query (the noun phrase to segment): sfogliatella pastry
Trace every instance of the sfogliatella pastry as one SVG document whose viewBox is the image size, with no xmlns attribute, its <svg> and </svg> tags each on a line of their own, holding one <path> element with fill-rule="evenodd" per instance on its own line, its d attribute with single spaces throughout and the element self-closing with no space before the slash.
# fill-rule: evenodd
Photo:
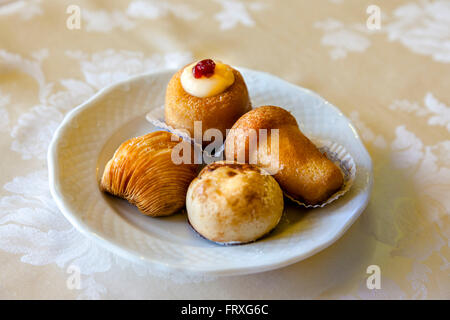
<svg viewBox="0 0 450 320">
<path fill-rule="evenodd" d="M 291 197 L 307 204 L 315 205 L 324 201 L 341 187 L 343 183 L 343 175 L 339 168 L 323 154 L 316 147 L 300 130 L 296 120 L 288 111 L 276 106 L 262 106 L 247 113 L 238 120 L 230 131 L 226 141 L 226 159 L 237 159 L 239 155 L 245 155 L 245 161 L 252 163 L 251 158 L 261 167 L 270 166 L 265 169 L 271 172 L 275 172 L 274 176 L 285 193 Z M 250 148 L 249 143 L 252 129 L 258 133 L 259 129 L 267 129 L 266 144 L 262 139 L 257 143 L 256 147 Z M 278 143 L 272 144 L 273 134 L 271 129 L 278 129 Z M 273 168 L 274 164 L 278 164 L 278 168 Z"/>
<path fill-rule="evenodd" d="M 105 167 L 100 185 L 101 190 L 125 199 L 136 205 L 143 214 L 151 216 L 166 216 L 174 213 L 184 207 L 188 186 L 197 174 L 198 165 L 179 163 L 178 158 L 174 163 L 171 152 L 178 143 L 189 144 L 176 136 L 166 131 L 156 131 L 143 136 L 133 138 L 121 144 Z M 190 144 L 184 147 L 191 148 Z M 174 157 L 178 156 L 174 152 Z"/>
<path fill-rule="evenodd" d="M 240 72 L 225 64 L 208 59 L 190 64 L 178 71 L 172 78 L 167 86 L 165 102 L 165 122 L 174 128 L 186 130 L 194 138 L 194 121 L 202 121 L 202 135 L 207 129 L 215 128 L 221 131 L 224 138 L 227 130 L 225 129 L 230 129 L 236 120 L 251 108 L 247 87 Z"/>
<path fill-rule="evenodd" d="M 259 168 L 252 165 L 233 162 L 220 161 L 208 165 L 202 170 L 197 178 L 193 180 L 189 187 L 186 199 L 186 205 L 189 221 L 194 230 L 205 238 L 220 244 L 237 244 L 255 241 L 274 229 L 280 220 L 283 210 L 283 194 L 278 184 L 272 176 L 268 175 Z"/>
</svg>

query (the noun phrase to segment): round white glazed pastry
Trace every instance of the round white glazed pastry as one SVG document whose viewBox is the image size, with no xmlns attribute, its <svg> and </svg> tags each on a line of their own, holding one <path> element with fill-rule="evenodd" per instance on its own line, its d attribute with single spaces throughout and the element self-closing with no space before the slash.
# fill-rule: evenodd
<svg viewBox="0 0 450 320">
<path fill-rule="evenodd" d="M 199 234 L 205 238 L 220 244 L 240 244 L 254 241 L 265 235 L 277 226 L 282 215 L 284 203 L 282 191 L 275 179 L 256 166 L 227 161 L 218 161 L 205 167 L 189 186 L 186 199 L 188 218 L 191 225 Z"/>
<path fill-rule="evenodd" d="M 235 80 L 232 68 L 228 65 L 222 63 L 218 61 L 214 61 L 213 73 L 209 76 L 199 76 L 197 79 L 194 74 L 193 69 L 199 62 L 195 62 L 185 67 L 180 77 L 181 84 L 184 90 L 191 95 L 196 97 L 203 98 L 214 96 L 225 91 L 230 86 L 234 83 Z M 203 60 L 206 61 L 213 61 L 211 60 Z"/>
</svg>

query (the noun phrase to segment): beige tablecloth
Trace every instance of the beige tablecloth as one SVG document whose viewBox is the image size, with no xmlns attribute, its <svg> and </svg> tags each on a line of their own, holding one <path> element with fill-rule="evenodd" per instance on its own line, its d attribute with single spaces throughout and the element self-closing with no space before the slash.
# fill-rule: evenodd
<svg viewBox="0 0 450 320">
<path fill-rule="evenodd" d="M 450 298 L 450 252 L 448 244 L 450 227 L 450 0 L 371 1 L 359 0 L 284 1 L 266 0 L 157 1 L 153 0 L 99 1 L 76 0 L 66 1 L 0 1 L 0 266 L 0 298 L 255 298 L 357 298 L 391 298 L 395 299 Z M 224 278 L 190 278 L 177 274 L 136 266 L 108 252 L 82 236 L 66 221 L 51 198 L 48 186 L 46 151 L 53 133 L 67 112 L 105 86 L 136 74 L 182 65 L 192 59 L 215 57 L 234 65 L 266 71 L 299 85 L 312 89 L 339 107 L 358 129 L 373 159 L 375 184 L 369 206 L 358 220 L 338 242 L 320 253 L 304 261 L 279 270 L 252 275 Z M 366 285 L 369 265 L 378 265 L 381 271 L 381 289 L 369 290 Z M 80 266 L 81 286 L 71 286 L 72 265 Z M 377 8 L 380 8 L 381 24 L 377 30 Z M 78 8 L 82 16 L 78 30 L 76 16 Z"/>
</svg>

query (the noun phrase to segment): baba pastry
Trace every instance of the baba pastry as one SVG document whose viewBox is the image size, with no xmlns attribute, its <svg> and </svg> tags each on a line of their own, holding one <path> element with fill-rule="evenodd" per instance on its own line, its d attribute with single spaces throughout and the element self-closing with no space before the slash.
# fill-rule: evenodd
<svg viewBox="0 0 450 320">
<path fill-rule="evenodd" d="M 178 137 L 166 131 L 157 131 L 139 137 L 133 138 L 122 143 L 107 164 L 104 170 L 100 184 L 101 190 L 125 199 L 136 206 L 144 215 L 155 216 L 166 216 L 174 213 L 184 207 L 188 186 L 197 174 L 197 165 L 184 163 L 176 164 L 172 158 L 172 151 L 177 144 L 181 143 L 188 144 Z M 190 144 L 184 147 L 191 148 Z"/>
<path fill-rule="evenodd" d="M 343 175 L 339 168 L 323 154 L 316 147 L 300 130 L 296 120 L 288 111 L 276 106 L 262 106 L 251 111 L 242 116 L 234 125 L 230 131 L 225 143 L 226 159 L 238 159 L 238 155 L 245 155 L 245 161 L 250 163 L 249 159 L 254 159 L 257 165 L 262 167 L 271 172 L 275 172 L 274 177 L 287 195 L 295 199 L 311 205 L 318 204 L 326 200 L 343 185 Z M 267 142 L 258 141 L 256 148 L 249 148 L 249 138 L 251 129 L 258 131 L 260 129 L 267 129 Z M 278 147 L 271 150 L 271 129 L 278 129 Z M 275 163 L 279 168 L 273 168 Z"/>
<path fill-rule="evenodd" d="M 247 88 L 243 78 L 239 71 L 223 63 L 209 59 L 192 63 L 179 70 L 170 80 L 167 87 L 165 101 L 165 122 L 172 128 L 185 130 L 194 138 L 194 121 L 202 121 L 202 135 L 207 129 L 214 128 L 220 130 L 224 138 L 226 134 L 226 129 L 230 129 L 237 119 L 246 112 L 250 110 L 251 106 Z"/>
<path fill-rule="evenodd" d="M 266 173 L 262 169 L 252 165 L 226 161 L 219 161 L 210 164 L 201 171 L 197 178 L 192 181 L 187 192 L 186 205 L 189 222 L 193 228 L 203 237 L 220 244 L 240 244 L 255 241 L 274 229 L 279 222 L 283 211 L 283 193 L 275 179 Z"/>
</svg>

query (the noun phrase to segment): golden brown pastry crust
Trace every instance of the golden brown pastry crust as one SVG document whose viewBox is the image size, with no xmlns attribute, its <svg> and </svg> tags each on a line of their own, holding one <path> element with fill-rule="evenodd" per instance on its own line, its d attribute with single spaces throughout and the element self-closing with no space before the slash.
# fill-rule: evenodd
<svg viewBox="0 0 450 320">
<path fill-rule="evenodd" d="M 165 131 L 156 131 L 143 136 L 130 139 L 121 144 L 105 167 L 100 184 L 101 190 L 122 198 L 127 199 L 130 203 L 135 204 L 143 214 L 151 216 L 165 216 L 174 213 L 184 207 L 186 194 L 189 184 L 196 176 L 198 166 L 193 164 L 183 164 L 177 165 L 173 163 L 171 155 L 173 149 L 181 140 L 177 137 Z"/>
<path fill-rule="evenodd" d="M 170 80 L 166 90 L 165 107 L 165 122 L 174 128 L 187 130 L 193 138 L 194 132 L 194 121 L 202 121 L 202 133 L 211 128 L 219 129 L 225 138 L 226 133 L 226 129 L 230 129 L 237 119 L 246 112 L 250 110 L 251 106 L 247 88 L 243 78 L 239 71 L 233 69 L 233 72 L 235 80 L 233 84 L 223 92 L 215 96 L 202 98 L 192 96 L 183 89 L 180 79 L 181 74 L 184 68 L 181 68 Z"/>
<path fill-rule="evenodd" d="M 245 243 L 254 241 L 271 231 L 278 223 L 281 217 L 283 209 L 283 194 L 277 182 L 269 175 L 262 173 L 261 169 L 251 165 L 220 161 L 209 165 L 203 169 L 197 178 L 192 181 L 187 194 L 186 205 L 190 224 L 199 234 L 208 239 L 220 243 Z"/>
<path fill-rule="evenodd" d="M 294 198 L 309 204 L 317 204 L 325 200 L 343 185 L 343 175 L 339 168 L 323 154 L 316 147 L 300 130 L 296 120 L 288 111 L 276 106 L 262 106 L 247 113 L 235 123 L 226 140 L 226 150 L 233 150 L 229 144 L 234 143 L 234 153 L 227 152 L 227 159 L 236 159 L 240 151 L 245 153 L 247 163 L 249 159 L 249 129 L 268 129 L 268 143 L 270 147 L 270 129 L 279 129 L 279 142 L 278 155 L 280 170 L 274 176 L 285 193 Z M 258 165 L 264 167 L 260 162 L 258 153 Z M 274 149 L 272 156 L 277 156 Z"/>
</svg>

